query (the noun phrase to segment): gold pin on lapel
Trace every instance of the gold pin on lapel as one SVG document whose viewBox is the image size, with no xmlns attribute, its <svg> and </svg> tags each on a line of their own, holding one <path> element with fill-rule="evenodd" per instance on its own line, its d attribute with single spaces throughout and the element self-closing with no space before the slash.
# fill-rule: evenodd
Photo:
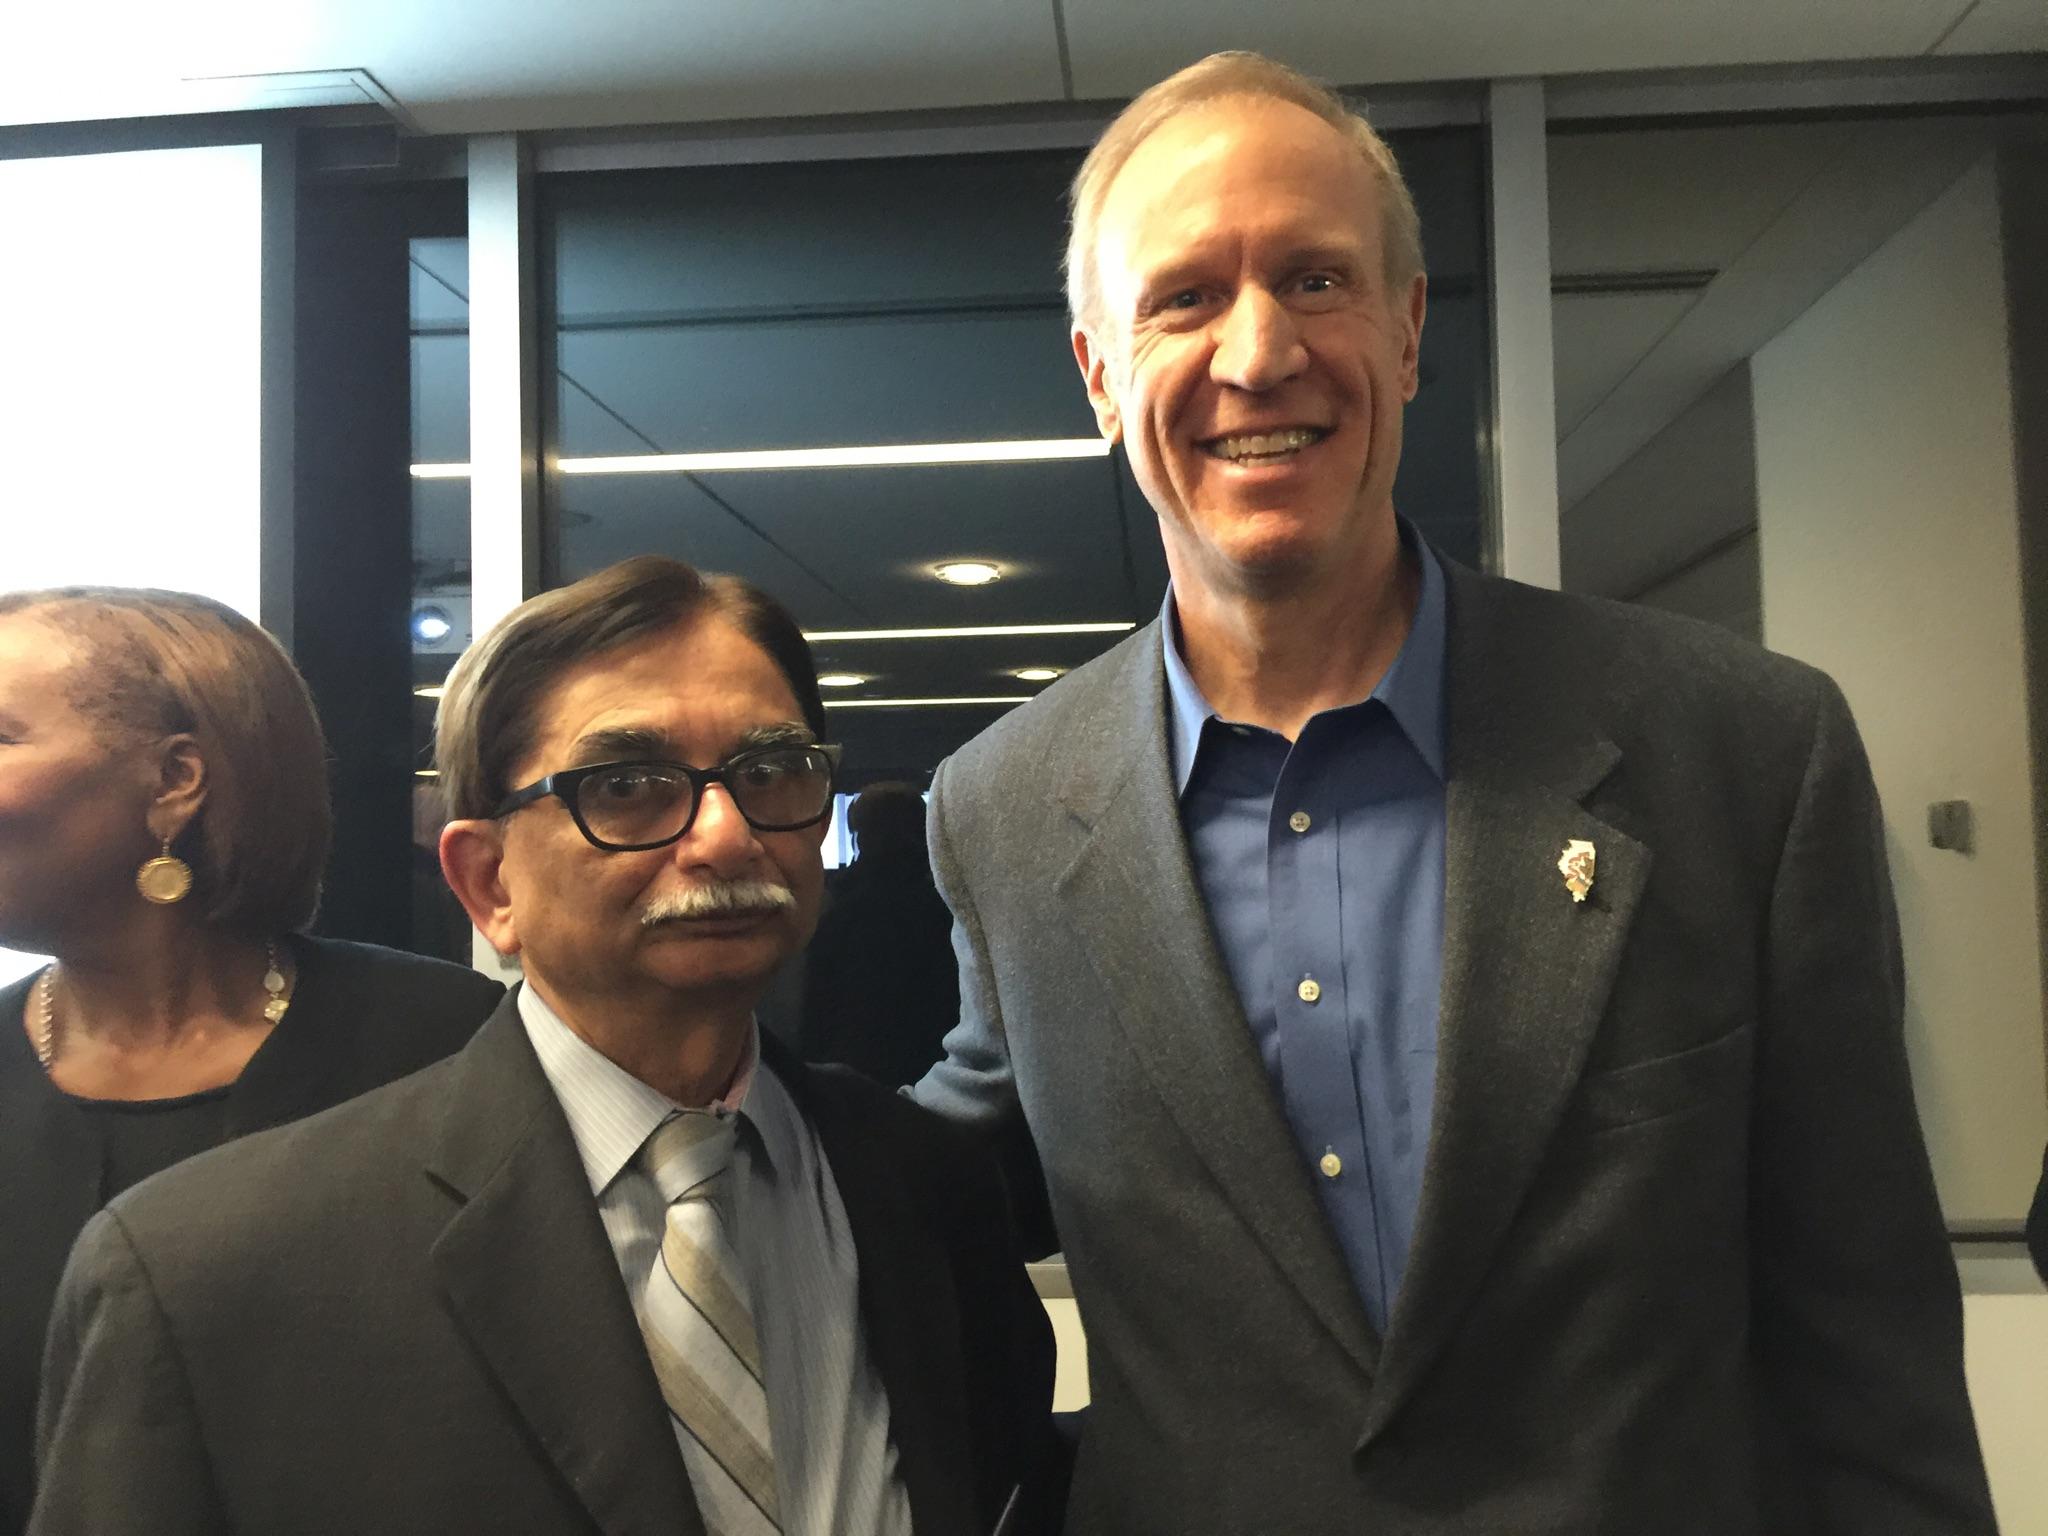
<svg viewBox="0 0 2048 1536">
<path fill-rule="evenodd" d="M 1567 842 L 1557 866 L 1575 903 L 1584 903 L 1594 882 L 1596 855 L 1595 845 L 1587 840 L 1573 839 Z"/>
</svg>

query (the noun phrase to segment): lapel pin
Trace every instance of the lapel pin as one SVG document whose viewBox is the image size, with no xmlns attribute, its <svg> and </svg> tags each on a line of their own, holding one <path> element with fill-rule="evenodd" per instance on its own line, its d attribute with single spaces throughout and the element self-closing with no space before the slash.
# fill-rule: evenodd
<svg viewBox="0 0 2048 1536">
<path fill-rule="evenodd" d="M 1584 903 L 1594 882 L 1596 853 L 1594 844 L 1587 840 L 1573 839 L 1567 842 L 1557 866 L 1575 903 Z"/>
</svg>

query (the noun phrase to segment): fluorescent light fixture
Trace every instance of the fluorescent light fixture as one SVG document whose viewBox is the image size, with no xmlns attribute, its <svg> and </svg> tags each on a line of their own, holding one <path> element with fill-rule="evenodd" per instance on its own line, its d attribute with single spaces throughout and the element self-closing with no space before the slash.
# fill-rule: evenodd
<svg viewBox="0 0 2048 1536">
<path fill-rule="evenodd" d="M 817 682 L 821 688 L 847 688 L 861 686 L 870 680 L 868 675 L 849 672 L 829 672 L 818 675 Z"/>
<path fill-rule="evenodd" d="M 958 639 L 1055 635 L 1125 633 L 1137 627 L 1132 620 L 1067 624 L 1040 624 L 818 631 L 804 631 L 804 638 L 812 643 L 910 639 Z"/>
<path fill-rule="evenodd" d="M 1062 668 L 1038 666 L 1018 669 L 1010 674 L 1021 681 L 1041 683 L 1049 682 L 1061 676 L 1066 669 Z"/>
<path fill-rule="evenodd" d="M 444 684 L 416 686 L 413 690 L 414 696 L 430 699 L 440 699 L 445 693 L 446 689 Z"/>
<path fill-rule="evenodd" d="M 825 700 L 825 707 L 829 709 L 851 709 L 855 708 L 896 709 L 966 706 L 1012 705 L 1030 701 L 1031 696 L 943 696 L 941 697 Z"/>
<path fill-rule="evenodd" d="M 999 566 L 991 562 L 971 560 L 941 562 L 930 569 L 937 578 L 952 585 L 971 587 L 989 584 L 999 579 L 1003 573 Z"/>
<path fill-rule="evenodd" d="M 554 465 L 564 475 L 674 473 L 705 473 L 789 469 L 878 468 L 1059 461 L 1106 457 L 1111 447 L 1105 438 L 1084 438 L 850 446 L 841 447 L 560 458 Z M 414 478 L 465 478 L 470 473 L 467 463 L 421 463 L 410 467 Z"/>
<path fill-rule="evenodd" d="M 428 768 L 426 769 L 415 770 L 414 776 L 422 778 L 438 778 L 439 774 L 437 769 Z"/>
</svg>

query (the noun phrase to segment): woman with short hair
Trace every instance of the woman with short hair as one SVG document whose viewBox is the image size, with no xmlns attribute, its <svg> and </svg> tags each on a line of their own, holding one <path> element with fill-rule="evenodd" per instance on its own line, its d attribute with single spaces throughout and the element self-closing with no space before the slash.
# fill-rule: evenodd
<svg viewBox="0 0 2048 1536">
<path fill-rule="evenodd" d="M 383 949 L 309 937 L 331 833 L 325 744 L 304 680 L 265 632 L 220 603 L 183 593 L 111 588 L 69 588 L 0 595 L 0 945 L 56 956 L 54 963 L 0 993 L 0 1532 L 21 1529 L 31 1507 L 34 1412 L 45 1323 L 67 1252 L 86 1219 L 124 1189 L 174 1162 L 248 1132 L 302 1117 L 431 1063 L 459 1047 L 499 1000 L 500 985 L 464 968 Z"/>
</svg>

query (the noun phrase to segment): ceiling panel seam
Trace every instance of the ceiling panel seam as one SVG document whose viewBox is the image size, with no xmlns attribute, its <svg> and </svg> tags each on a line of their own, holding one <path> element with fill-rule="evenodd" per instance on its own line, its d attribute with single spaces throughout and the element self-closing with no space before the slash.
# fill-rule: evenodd
<svg viewBox="0 0 2048 1536">
<path fill-rule="evenodd" d="M 715 491 L 696 473 L 686 473 L 681 477 L 722 511 L 735 523 L 780 555 L 793 566 L 864 619 L 872 617 L 864 607 Z M 571 387 L 655 453 L 665 452 L 662 445 L 565 370 L 558 367 L 556 373 L 561 382 Z"/>
<path fill-rule="evenodd" d="M 1764 240 L 1769 233 L 1848 153 L 1847 148 L 1837 148 L 1834 153 L 1823 158 L 1757 227 L 1743 247 L 1723 266 L 1723 271 L 1738 267 Z M 1690 313 L 1690 309 L 1675 316 L 1663 331 L 1598 401 L 1594 402 L 1558 443 L 1561 451 L 1613 401 L 1618 399 L 1659 349 Z M 1596 487 L 1589 487 L 1571 503 L 1575 506 Z"/>
<path fill-rule="evenodd" d="M 1978 8 L 1981 0 L 1966 0 L 1960 11 L 1953 19 L 1924 50 L 1925 54 L 1931 56 L 1936 54 L 1948 40 Z"/>
</svg>

